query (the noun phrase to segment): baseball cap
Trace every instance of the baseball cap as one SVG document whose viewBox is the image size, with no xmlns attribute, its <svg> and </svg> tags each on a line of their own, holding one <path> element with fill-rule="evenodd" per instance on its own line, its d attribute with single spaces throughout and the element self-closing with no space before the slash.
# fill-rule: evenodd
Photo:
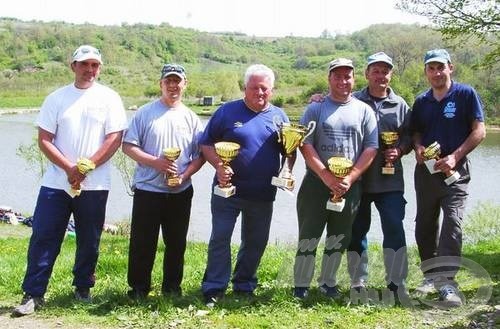
<svg viewBox="0 0 500 329">
<path fill-rule="evenodd" d="M 349 67 L 353 69 L 354 69 L 353 63 L 352 60 L 344 58 L 339 58 L 332 60 L 329 64 L 329 72 L 339 67 Z"/>
<path fill-rule="evenodd" d="M 368 55 L 367 62 L 368 62 L 367 66 L 369 66 L 374 63 L 381 62 L 385 63 L 389 65 L 392 70 L 393 66 L 392 58 L 383 52 L 378 52 L 369 56 Z"/>
<path fill-rule="evenodd" d="M 180 65 L 176 64 L 165 64 L 162 69 L 161 71 L 161 75 L 160 79 L 163 79 L 170 75 L 175 75 L 183 79 L 186 79 L 186 73 L 184 67 Z"/>
<path fill-rule="evenodd" d="M 447 63 L 451 63 L 451 59 L 449 53 L 444 49 L 432 49 L 434 50 L 430 50 L 425 54 L 424 61 L 424 65 L 429 63 L 430 62 L 438 62 L 446 64 Z"/>
<path fill-rule="evenodd" d="M 89 45 L 82 45 L 75 50 L 72 56 L 72 61 L 75 62 L 75 61 L 79 62 L 84 61 L 90 59 L 94 59 L 98 61 L 101 65 L 103 63 L 102 60 L 100 51 L 94 47 Z"/>
</svg>

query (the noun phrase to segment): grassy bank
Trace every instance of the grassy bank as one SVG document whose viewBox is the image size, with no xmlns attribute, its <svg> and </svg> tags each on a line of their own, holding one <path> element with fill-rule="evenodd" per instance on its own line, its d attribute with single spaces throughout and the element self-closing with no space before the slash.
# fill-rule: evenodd
<svg viewBox="0 0 500 329">
<path fill-rule="evenodd" d="M 138 302 L 129 300 L 125 294 L 128 288 L 126 281 L 128 237 L 104 234 L 101 245 L 101 253 L 97 270 L 97 284 L 93 290 L 94 300 L 92 304 L 83 304 L 73 300 L 71 283 L 72 277 L 71 271 L 75 250 L 74 238 L 67 236 L 55 267 L 46 296 L 47 306 L 32 317 L 65 324 L 69 327 L 100 328 L 116 327 L 125 328 L 319 328 L 433 328 L 439 327 L 468 328 L 472 320 L 478 323 L 496 321 L 493 306 L 499 304 L 500 238 L 494 236 L 473 245 L 465 245 L 464 256 L 482 266 L 491 275 L 493 293 L 487 304 L 473 306 L 474 295 L 483 282 L 464 270 L 460 270 L 459 277 L 465 296 L 473 303 L 454 311 L 441 310 L 418 303 L 412 308 L 381 304 L 358 305 L 350 304 L 348 298 L 348 279 L 345 273 L 345 264 L 342 264 L 340 282 L 344 295 L 343 301 L 337 303 L 324 297 L 313 289 L 310 297 L 304 301 L 295 300 L 290 293 L 294 251 L 292 246 L 272 245 L 267 249 L 258 273 L 260 280 L 255 299 L 242 299 L 232 295 L 230 291 L 225 299 L 212 310 L 204 305 L 199 289 L 206 261 L 206 243 L 189 243 L 186 255 L 185 278 L 183 283 L 184 297 L 164 297 L 160 295 L 161 265 L 163 246 L 159 248 L 153 275 L 153 291 L 147 300 Z M 19 302 L 22 293 L 20 285 L 24 273 L 26 254 L 30 229 L 24 226 L 0 225 L 0 311 L 6 314 Z M 371 287 L 380 290 L 384 289 L 382 258 L 380 246 L 371 245 Z M 415 248 L 410 248 L 410 275 L 407 286 L 412 290 L 422 278 L 418 268 L 418 260 Z"/>
</svg>

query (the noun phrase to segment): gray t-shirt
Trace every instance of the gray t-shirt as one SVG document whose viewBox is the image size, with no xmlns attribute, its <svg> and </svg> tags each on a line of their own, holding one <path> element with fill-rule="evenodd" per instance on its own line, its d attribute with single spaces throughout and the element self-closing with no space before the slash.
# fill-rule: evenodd
<svg viewBox="0 0 500 329">
<path fill-rule="evenodd" d="M 185 171 L 190 162 L 200 156 L 200 152 L 198 142 L 203 130 L 203 126 L 200 120 L 196 114 L 188 108 L 182 104 L 175 108 L 169 108 L 158 99 L 141 107 L 133 118 L 124 137 L 124 142 L 138 146 L 146 153 L 159 157 L 163 156 L 163 150 L 168 147 L 177 147 L 181 149 L 180 155 L 176 162 L 179 174 Z M 191 180 L 185 181 L 178 187 L 173 188 L 167 186 L 164 175 L 153 168 L 145 165 L 137 164 L 134 176 L 132 188 L 155 192 L 179 193 L 191 185 Z"/>
<path fill-rule="evenodd" d="M 313 133 L 303 141 L 304 143 L 312 145 L 315 149 L 323 163 L 327 166 L 327 160 L 333 156 L 343 156 L 351 160 L 355 164 L 363 150 L 369 147 L 378 148 L 378 134 L 376 118 L 371 108 L 366 104 L 354 98 L 345 103 L 337 103 L 327 96 L 323 102 L 313 102 L 307 106 L 305 112 L 300 120 L 300 124 L 306 125 L 311 121 L 316 121 L 316 127 Z"/>
</svg>

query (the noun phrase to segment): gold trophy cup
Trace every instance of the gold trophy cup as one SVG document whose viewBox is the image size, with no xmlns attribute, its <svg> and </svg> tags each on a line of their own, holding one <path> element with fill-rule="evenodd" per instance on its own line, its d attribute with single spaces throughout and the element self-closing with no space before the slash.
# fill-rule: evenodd
<svg viewBox="0 0 500 329">
<path fill-rule="evenodd" d="M 216 153 L 221 159 L 225 168 L 230 168 L 229 163 L 237 157 L 240 148 L 239 144 L 232 142 L 219 142 L 214 145 Z M 222 197 L 227 198 L 235 194 L 236 187 L 229 182 L 225 185 L 220 184 L 214 187 L 214 194 Z"/>
<path fill-rule="evenodd" d="M 291 123 L 276 123 L 276 118 L 273 118 L 273 122 L 278 129 L 278 142 L 282 145 L 285 155 L 282 159 L 281 168 L 278 177 L 272 177 L 271 184 L 278 187 L 286 188 L 290 190 L 294 189 L 294 180 L 290 168 L 289 168 L 287 159 L 291 157 L 296 148 L 302 145 L 303 140 L 313 132 L 316 125 L 316 121 L 310 121 L 307 127 L 302 125 Z"/>
<path fill-rule="evenodd" d="M 328 168 L 335 176 L 339 178 L 343 178 L 347 176 L 351 170 L 353 166 L 353 162 L 351 160 L 344 157 L 332 156 L 328 161 Z M 342 212 L 345 205 L 345 200 L 341 197 L 334 194 L 332 198 L 327 202 L 326 209 L 331 210 L 337 212 Z"/>
<path fill-rule="evenodd" d="M 391 148 L 395 146 L 399 138 L 398 133 L 396 132 L 392 132 L 388 131 L 386 132 L 382 132 L 381 135 L 381 139 L 384 146 L 387 149 Z M 390 161 L 386 161 L 384 166 L 382 168 L 382 174 L 390 175 L 394 175 L 395 173 L 395 169 L 393 163 Z"/>
<path fill-rule="evenodd" d="M 440 152 L 441 154 L 440 144 L 436 141 L 431 144 L 424 149 L 423 156 L 425 160 L 424 162 L 428 170 L 432 174 L 439 172 L 439 170 L 435 170 L 434 167 L 436 161 L 440 159 Z M 460 174 L 457 171 L 451 170 L 443 173 L 448 177 L 444 180 L 447 185 L 450 185 L 460 178 Z"/>
<path fill-rule="evenodd" d="M 173 162 L 177 160 L 181 152 L 180 148 L 174 147 L 168 147 L 170 148 L 165 148 L 163 151 L 164 157 Z M 171 187 L 175 187 L 179 185 L 180 185 L 180 177 L 176 174 L 171 173 L 167 173 L 165 176 L 167 186 Z"/>
</svg>

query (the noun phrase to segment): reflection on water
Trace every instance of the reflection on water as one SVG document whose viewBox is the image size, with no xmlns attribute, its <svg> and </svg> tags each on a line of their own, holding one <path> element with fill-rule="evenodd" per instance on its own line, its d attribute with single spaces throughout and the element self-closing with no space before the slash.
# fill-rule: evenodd
<svg viewBox="0 0 500 329">
<path fill-rule="evenodd" d="M 2 144 L 0 167 L 0 204 L 12 206 L 15 210 L 28 214 L 32 214 L 36 200 L 40 182 L 36 172 L 28 170 L 25 161 L 16 155 L 16 149 L 21 143 L 30 144 L 35 133 L 34 122 L 36 114 L 32 114 L 0 115 L 0 137 Z M 472 163 L 472 179 L 469 189 L 470 194 L 467 209 L 469 213 L 479 202 L 488 200 L 500 204 L 500 188 L 496 181 L 500 178 L 498 174 L 497 164 L 500 163 L 500 133 L 490 132 L 485 140 L 470 156 Z M 207 163 L 193 178 L 195 192 L 193 202 L 191 221 L 189 232 L 190 239 L 195 240 L 208 241 L 211 228 L 210 202 L 211 184 L 214 171 Z M 270 241 L 276 241 L 294 243 L 297 237 L 297 222 L 295 208 L 295 198 L 283 192 L 278 191 L 274 212 Z M 115 169 L 112 179 L 112 188 L 110 192 L 107 210 L 107 221 L 120 221 L 130 218 L 132 199 L 127 193 L 119 174 Z M 413 187 L 413 175 L 414 157 L 412 153 L 405 157 L 403 163 L 405 171 L 406 189 L 405 197 L 408 201 L 405 222 L 408 243 L 414 244 L 414 233 L 415 197 Z M 377 212 L 373 210 L 374 217 L 369 237 L 370 241 L 380 241 L 381 232 Z M 300 186 L 300 182 L 305 170 L 303 159 L 299 156 L 293 172 L 297 178 L 296 186 Z M 239 226 L 236 227 L 233 241 L 239 241 Z"/>
</svg>

